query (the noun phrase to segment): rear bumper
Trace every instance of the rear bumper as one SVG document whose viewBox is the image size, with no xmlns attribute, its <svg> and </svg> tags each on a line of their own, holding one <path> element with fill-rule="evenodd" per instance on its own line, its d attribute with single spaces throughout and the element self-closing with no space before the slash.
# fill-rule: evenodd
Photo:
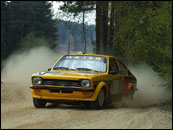
<svg viewBox="0 0 173 130">
<path fill-rule="evenodd" d="M 96 100 L 94 94 L 95 96 L 95 90 L 93 89 L 74 88 L 70 88 L 54 87 L 48 87 L 34 86 L 29 87 L 31 88 L 32 97 L 41 99 L 52 100 L 61 100 L 78 101 L 94 101 Z"/>
</svg>

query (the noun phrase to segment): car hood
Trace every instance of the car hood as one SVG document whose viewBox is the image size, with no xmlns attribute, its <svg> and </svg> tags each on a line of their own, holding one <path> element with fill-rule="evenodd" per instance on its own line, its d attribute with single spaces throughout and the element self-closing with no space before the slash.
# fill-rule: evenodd
<svg viewBox="0 0 173 130">
<path fill-rule="evenodd" d="M 99 77 L 104 75 L 104 73 L 99 73 L 91 71 L 51 71 L 47 72 L 42 72 L 33 74 L 32 76 L 37 76 L 41 77 L 45 79 L 57 79 L 72 80 L 87 79 L 91 79 L 95 77 L 99 76 Z"/>
</svg>

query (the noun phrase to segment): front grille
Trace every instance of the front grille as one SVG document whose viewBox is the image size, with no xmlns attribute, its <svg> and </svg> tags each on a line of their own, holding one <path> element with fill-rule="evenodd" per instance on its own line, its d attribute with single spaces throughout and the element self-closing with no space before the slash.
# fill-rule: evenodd
<svg viewBox="0 0 173 130">
<path fill-rule="evenodd" d="M 71 80 L 64 80 L 50 79 L 43 79 L 42 84 L 43 85 L 48 85 L 61 86 L 68 86 L 81 87 L 81 81 L 77 80 L 79 81 Z"/>
</svg>

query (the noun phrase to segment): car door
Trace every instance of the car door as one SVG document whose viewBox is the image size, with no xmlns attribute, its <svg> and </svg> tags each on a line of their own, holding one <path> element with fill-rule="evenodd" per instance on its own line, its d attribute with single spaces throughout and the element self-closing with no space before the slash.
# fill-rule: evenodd
<svg viewBox="0 0 173 130">
<path fill-rule="evenodd" d="M 112 84 L 110 90 L 111 95 L 116 96 L 118 95 L 121 82 L 121 75 L 119 73 L 119 69 L 117 63 L 116 58 L 110 58 L 109 61 L 109 76 L 111 79 L 112 80 Z"/>
<path fill-rule="evenodd" d="M 123 90 L 124 92 L 126 85 L 127 87 L 128 82 L 125 80 L 128 79 L 128 71 L 127 67 L 123 64 L 123 62 L 118 59 L 117 58 L 117 63 L 119 70 L 119 74 L 121 78 L 120 79 L 120 84 L 119 88 L 120 86 L 119 90 L 119 94 L 121 97 Z"/>
</svg>

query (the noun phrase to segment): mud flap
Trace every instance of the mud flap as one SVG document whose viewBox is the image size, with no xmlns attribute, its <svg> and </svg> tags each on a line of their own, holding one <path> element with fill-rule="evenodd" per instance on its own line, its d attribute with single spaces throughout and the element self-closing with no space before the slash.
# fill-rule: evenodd
<svg viewBox="0 0 173 130">
<path fill-rule="evenodd" d="M 123 96 L 127 96 L 129 91 L 132 89 L 133 85 L 132 83 L 128 83 L 123 93 Z"/>
</svg>

